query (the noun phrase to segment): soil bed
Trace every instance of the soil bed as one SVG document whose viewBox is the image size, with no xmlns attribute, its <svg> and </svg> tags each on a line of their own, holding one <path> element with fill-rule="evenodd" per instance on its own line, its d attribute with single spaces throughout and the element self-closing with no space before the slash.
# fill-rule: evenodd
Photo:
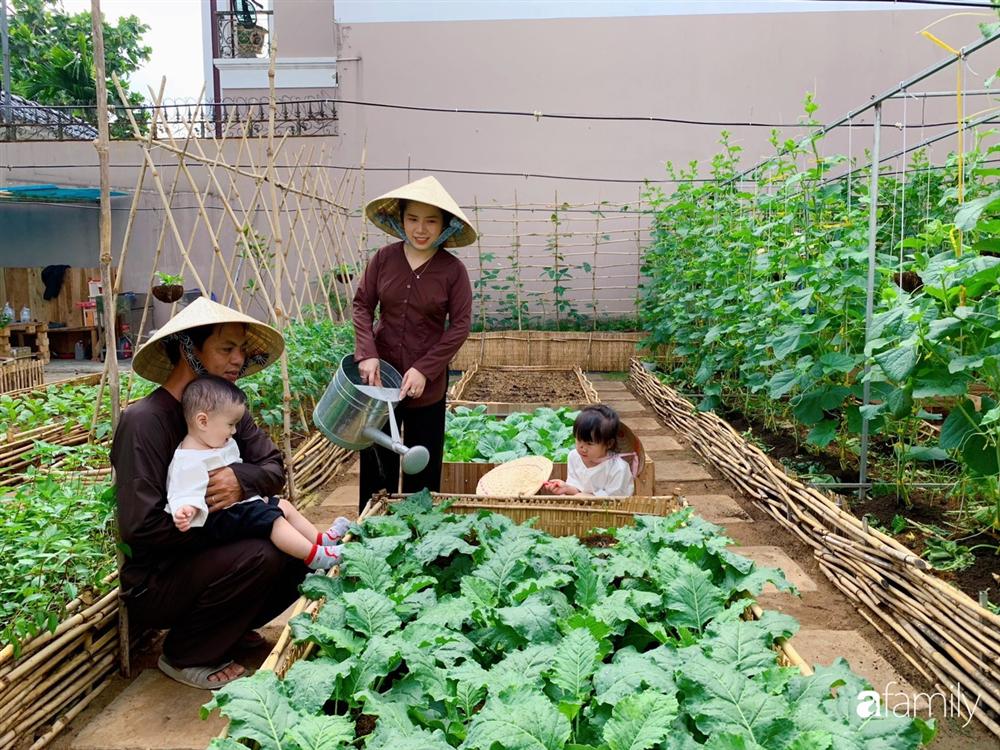
<svg viewBox="0 0 1000 750">
<path fill-rule="evenodd" d="M 854 494 L 837 493 L 843 500 L 845 508 L 858 518 L 868 517 L 870 523 L 878 523 L 880 529 L 920 556 L 924 552 L 929 535 L 911 525 L 898 535 L 891 531 L 893 518 L 898 515 L 920 524 L 948 530 L 952 514 L 958 510 L 958 499 L 923 489 L 909 489 L 909 506 L 888 487 L 881 492 L 869 493 L 861 503 Z M 768 456 L 787 470 L 797 463 L 819 467 L 837 483 L 855 483 L 859 479 L 856 467 L 842 468 L 838 456 L 829 451 L 809 452 L 803 448 L 792 431 L 772 432 L 742 413 L 719 410 L 719 415 L 725 419 L 740 433 L 752 429 L 755 440 L 766 445 Z M 978 601 L 980 592 L 989 588 L 992 602 L 997 600 L 998 582 L 993 576 L 1000 566 L 1000 557 L 982 548 L 975 551 L 975 563 L 964 570 L 933 570 L 936 575 Z M 985 544 L 1000 546 L 1000 540 L 985 532 L 963 540 L 959 543 L 968 547 Z M 873 444 L 873 451 L 877 451 L 879 446 Z"/>
<path fill-rule="evenodd" d="M 575 372 L 555 370 L 514 372 L 485 369 L 478 371 L 461 395 L 461 400 L 466 401 L 516 403 L 583 404 L 587 400 Z"/>
</svg>

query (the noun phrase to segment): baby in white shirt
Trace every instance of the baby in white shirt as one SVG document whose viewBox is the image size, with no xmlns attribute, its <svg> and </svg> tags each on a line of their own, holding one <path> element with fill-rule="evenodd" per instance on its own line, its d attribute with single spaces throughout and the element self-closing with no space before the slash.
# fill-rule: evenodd
<svg viewBox="0 0 1000 750">
<path fill-rule="evenodd" d="M 226 379 L 214 376 L 202 376 L 188 385 L 182 395 L 182 405 L 189 432 L 175 451 L 167 473 L 167 512 L 172 515 L 176 527 L 183 533 L 200 526 L 216 541 L 227 542 L 243 538 L 268 538 L 283 552 L 303 560 L 311 569 L 324 570 L 340 563 L 342 545 L 338 544 L 351 523 L 340 516 L 327 531 L 321 532 L 286 499 L 252 497 L 210 514 L 205 497 L 210 471 L 242 461 L 238 445 L 232 437 L 246 410 L 246 397 L 242 390 Z"/>
<path fill-rule="evenodd" d="M 556 479 L 545 482 L 545 487 L 554 494 L 561 495 L 626 496 L 632 495 L 634 490 L 634 477 L 631 466 L 618 454 L 617 436 L 620 428 L 620 419 L 614 409 L 604 404 L 587 406 L 581 410 L 574 423 L 573 432 L 577 446 L 568 453 L 567 477 L 565 481 Z"/>
</svg>

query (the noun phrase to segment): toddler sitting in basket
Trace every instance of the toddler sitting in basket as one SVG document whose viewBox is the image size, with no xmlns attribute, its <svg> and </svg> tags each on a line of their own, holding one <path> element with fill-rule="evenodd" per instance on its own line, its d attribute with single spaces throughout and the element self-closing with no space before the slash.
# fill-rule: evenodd
<svg viewBox="0 0 1000 750">
<path fill-rule="evenodd" d="M 192 381 L 183 392 L 182 405 L 188 433 L 174 453 L 167 475 L 167 512 L 172 514 L 176 527 L 183 532 L 202 525 L 215 541 L 224 542 L 245 538 L 269 538 L 278 549 L 303 561 L 313 570 L 327 570 L 340 562 L 342 546 L 338 544 L 350 525 L 349 519 L 338 517 L 327 531 L 321 532 L 284 498 L 255 496 L 216 512 L 209 514 L 205 496 L 210 471 L 242 461 L 237 443 L 232 437 L 246 409 L 246 396 L 240 388 L 224 378 L 208 375 Z"/>
<path fill-rule="evenodd" d="M 628 496 L 633 494 L 635 477 L 638 472 L 638 459 L 635 454 L 618 454 L 618 436 L 621 424 L 618 414 L 610 406 L 599 404 L 585 407 L 578 415 L 574 423 L 573 430 L 576 446 L 568 453 L 566 481 L 556 479 L 547 481 L 544 486 L 552 493 L 558 495 Z M 627 455 L 633 458 L 631 465 L 623 458 Z"/>
</svg>

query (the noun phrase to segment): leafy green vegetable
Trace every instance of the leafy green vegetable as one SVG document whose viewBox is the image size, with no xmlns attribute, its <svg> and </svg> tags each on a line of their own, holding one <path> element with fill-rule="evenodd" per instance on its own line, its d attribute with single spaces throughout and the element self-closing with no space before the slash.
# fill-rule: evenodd
<svg viewBox="0 0 1000 750">
<path fill-rule="evenodd" d="M 578 412 L 565 408 L 541 408 L 529 413 L 514 413 L 502 419 L 487 415 L 485 405 L 473 408 L 461 407 L 448 411 L 446 418 L 445 460 L 457 462 L 484 462 L 501 463 L 528 455 L 546 456 L 556 462 L 566 462 L 569 451 L 574 445 L 572 426 Z"/>
<path fill-rule="evenodd" d="M 728 551 L 722 530 L 685 510 L 668 517 L 637 517 L 635 526 L 615 530 L 613 547 L 590 550 L 571 537 L 558 539 L 492 514 L 452 515 L 422 492 L 390 507 L 393 516 L 366 520 L 347 549 L 338 584 L 305 582 L 306 594 L 328 599 L 315 618 L 301 614 L 291 621 L 294 636 L 320 645 L 315 660 L 296 663 L 281 682 L 268 672 L 225 686 L 205 708 L 230 717 L 232 738 L 253 740 L 268 748 L 340 747 L 487 750 L 514 748 L 528 750 L 650 750 L 662 748 L 766 748 L 770 750 L 917 748 L 934 734 L 923 722 L 893 717 L 864 720 L 845 713 L 865 683 L 841 664 L 808 678 L 778 664 L 774 644 L 796 631 L 796 622 L 783 614 L 767 613 L 758 621 L 743 621 L 747 592 L 765 578 L 783 582 L 780 572 L 764 570 Z M 371 734 L 355 737 L 351 731 L 360 716 L 376 717 Z M 407 543 L 379 547 L 380 539 L 408 537 Z"/>
</svg>

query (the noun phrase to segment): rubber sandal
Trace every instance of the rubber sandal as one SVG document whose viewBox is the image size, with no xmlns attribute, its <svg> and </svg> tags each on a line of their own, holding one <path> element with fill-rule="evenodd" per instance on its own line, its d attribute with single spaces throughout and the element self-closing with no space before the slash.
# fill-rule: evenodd
<svg viewBox="0 0 1000 750">
<path fill-rule="evenodd" d="M 165 675 L 182 684 L 199 689 L 213 690 L 223 686 L 245 675 L 245 674 L 233 678 L 217 680 L 209 680 L 210 676 L 233 664 L 232 660 L 210 667 L 193 667 L 179 668 L 172 665 L 161 655 L 158 661 L 158 667 Z"/>
</svg>

